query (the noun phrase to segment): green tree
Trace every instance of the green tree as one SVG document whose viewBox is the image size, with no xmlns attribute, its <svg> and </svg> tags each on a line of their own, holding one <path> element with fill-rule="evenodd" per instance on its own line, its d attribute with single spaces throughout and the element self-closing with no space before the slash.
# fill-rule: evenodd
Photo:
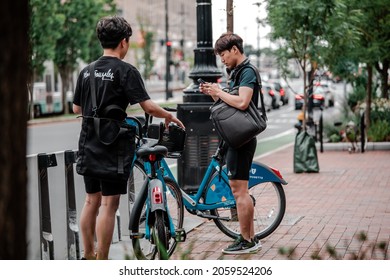
<svg viewBox="0 0 390 280">
<path fill-rule="evenodd" d="M 375 75 L 375 68 L 379 74 L 381 82 L 381 96 L 388 99 L 388 74 L 390 59 L 390 29 L 389 0 L 342 0 L 338 6 L 336 14 L 339 17 L 334 17 L 328 23 L 328 32 L 326 36 L 331 46 L 324 55 L 331 71 L 340 75 L 357 86 L 362 78 L 357 75 L 359 65 L 365 65 L 362 75 L 364 76 L 366 92 L 366 103 L 367 103 L 365 115 L 367 128 L 370 126 L 371 104 L 373 96 L 373 78 Z M 342 28 L 345 26 L 349 28 Z"/>
<path fill-rule="evenodd" d="M 57 13 L 59 1 L 55 0 L 42 1 L 40 0 L 29 0 L 29 7 L 31 15 L 30 20 L 30 26 L 29 35 L 31 48 L 30 67 L 30 81 L 28 81 L 28 85 L 30 96 L 30 101 L 33 101 L 33 83 L 43 75 L 45 69 L 44 62 L 54 58 L 56 42 L 61 35 L 61 30 L 65 19 L 63 15 Z M 33 118 L 33 102 L 30 102 L 29 111 L 30 118 Z"/>
<path fill-rule="evenodd" d="M 97 59 L 102 55 L 103 51 L 99 41 L 98 41 L 95 30 L 95 25 L 94 28 L 94 33 L 90 40 L 88 48 L 89 50 L 88 56 L 83 59 L 88 62 L 93 61 Z M 97 10 L 98 15 L 96 21 L 96 23 L 99 18 L 109 15 L 113 15 L 117 13 L 117 8 L 115 3 L 114 0 L 100 0 L 101 4 L 103 8 L 98 11 Z"/>
<path fill-rule="evenodd" d="M 87 61 L 97 57 L 97 47 L 89 48 L 96 45 L 91 40 L 97 41 L 95 34 L 96 23 L 102 16 L 112 12 L 113 0 L 73 0 L 71 1 L 63 1 L 58 11 L 65 16 L 65 21 L 61 30 L 62 36 L 57 40 L 55 53 L 54 62 L 58 69 L 62 83 L 62 95 L 65 113 L 69 112 L 68 102 L 66 102 L 67 92 L 74 89 L 72 75 L 77 68 L 81 60 Z"/>
<path fill-rule="evenodd" d="M 388 0 L 356 0 L 348 1 L 344 0 L 349 9 L 360 11 L 359 21 L 356 23 L 355 28 L 359 31 L 360 35 L 359 40 L 354 52 L 354 56 L 358 58 L 360 62 L 366 64 L 367 76 L 367 87 L 365 121 L 368 129 L 370 126 L 371 104 L 373 96 L 373 84 L 374 68 L 378 71 L 381 81 L 381 87 L 382 97 L 388 98 L 388 92 L 389 88 L 388 83 L 388 72 L 390 64 L 390 9 Z"/>
<path fill-rule="evenodd" d="M 310 68 L 312 74 L 318 66 L 323 64 L 323 59 L 322 55 L 323 49 L 327 47 L 327 43 L 324 39 L 327 29 L 327 22 L 329 18 L 333 13 L 335 8 L 335 0 L 269 0 L 267 4 L 268 18 L 268 23 L 272 26 L 271 38 L 279 43 L 279 61 L 290 59 L 292 58 L 297 60 L 303 72 L 304 96 L 304 103 L 303 110 L 304 114 L 303 127 L 306 128 L 306 113 L 308 102 L 308 90 L 310 90 L 307 86 L 307 72 Z M 311 81 L 315 75 L 312 75 Z"/>
<path fill-rule="evenodd" d="M 146 80 L 147 79 L 149 78 L 151 73 L 154 66 L 154 61 L 152 58 L 152 51 L 154 35 L 154 32 L 148 31 L 145 30 L 143 25 L 141 24 L 140 32 L 141 34 L 141 41 L 138 45 L 138 47 L 142 48 L 143 52 L 143 57 L 142 61 L 143 65 L 143 76 Z"/>
</svg>

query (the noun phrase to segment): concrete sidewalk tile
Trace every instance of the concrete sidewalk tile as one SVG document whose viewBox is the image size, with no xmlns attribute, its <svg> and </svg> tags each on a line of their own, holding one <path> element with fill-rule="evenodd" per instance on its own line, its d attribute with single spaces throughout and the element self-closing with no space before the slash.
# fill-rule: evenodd
<svg viewBox="0 0 390 280">
<path fill-rule="evenodd" d="M 311 259 L 314 254 L 319 253 L 322 259 L 332 259 L 327 250 L 328 246 L 334 247 L 338 258 L 348 259 L 364 253 L 369 243 L 373 243 L 390 240 L 390 172 L 388 172 L 390 161 L 390 150 L 372 150 L 361 153 L 350 154 L 344 151 L 327 151 L 318 154 L 320 172 L 312 174 L 293 174 L 293 147 L 289 147 L 260 159 L 263 163 L 278 168 L 289 184 L 283 188 L 286 193 L 287 203 L 285 219 L 276 231 L 262 241 L 263 247 L 258 253 L 246 256 L 250 259 L 267 259 L 271 260 L 288 258 L 279 253 L 279 248 L 294 248 L 294 259 Z M 184 250 L 189 243 L 195 240 L 194 245 L 198 246 L 196 240 L 208 240 L 212 231 L 212 240 L 215 244 L 215 252 L 212 252 L 214 246 L 200 245 L 187 255 L 188 259 L 221 259 L 220 250 L 230 244 L 231 240 L 217 229 L 213 222 L 207 222 L 188 234 L 187 242 L 180 244 Z M 383 253 L 375 249 L 374 253 L 366 253 L 365 259 L 383 259 Z M 367 241 L 363 243 L 357 239 L 363 230 L 367 235 Z M 243 256 L 234 255 L 221 257 L 225 259 L 243 259 Z"/>
</svg>

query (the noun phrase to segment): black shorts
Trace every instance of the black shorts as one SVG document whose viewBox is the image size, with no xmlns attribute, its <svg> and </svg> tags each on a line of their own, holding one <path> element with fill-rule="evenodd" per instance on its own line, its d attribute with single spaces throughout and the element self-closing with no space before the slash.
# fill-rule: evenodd
<svg viewBox="0 0 390 280">
<path fill-rule="evenodd" d="M 91 194 L 96 193 L 101 191 L 103 196 L 119 195 L 128 193 L 127 192 L 127 181 L 110 181 L 100 180 L 92 177 L 84 176 L 85 189 L 88 194 Z"/>
<path fill-rule="evenodd" d="M 253 159 L 256 149 L 257 143 L 257 139 L 253 138 L 249 142 L 237 149 L 235 149 L 228 147 L 226 155 L 226 162 L 228 173 L 229 179 L 234 180 L 242 180 L 249 181 L 249 173 Z"/>
</svg>

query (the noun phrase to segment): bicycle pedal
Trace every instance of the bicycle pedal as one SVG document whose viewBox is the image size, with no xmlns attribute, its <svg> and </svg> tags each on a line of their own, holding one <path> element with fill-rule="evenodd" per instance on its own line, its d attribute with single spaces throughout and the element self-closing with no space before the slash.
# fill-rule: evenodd
<svg viewBox="0 0 390 280">
<path fill-rule="evenodd" d="M 175 231 L 176 235 L 175 238 L 176 242 L 185 242 L 186 238 L 186 236 L 187 236 L 184 228 L 179 228 L 181 229 L 176 229 Z"/>
<path fill-rule="evenodd" d="M 143 233 L 130 233 L 130 239 L 141 239 L 145 237 L 145 234 Z"/>
</svg>

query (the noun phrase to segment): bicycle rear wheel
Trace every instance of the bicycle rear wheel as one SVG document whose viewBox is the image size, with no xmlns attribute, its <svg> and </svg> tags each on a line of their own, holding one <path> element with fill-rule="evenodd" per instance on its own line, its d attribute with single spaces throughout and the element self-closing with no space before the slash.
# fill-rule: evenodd
<svg viewBox="0 0 390 280">
<path fill-rule="evenodd" d="M 146 216 L 145 212 L 147 193 L 147 188 L 145 188 L 138 196 L 134 205 L 130 221 L 129 227 L 131 234 L 136 234 L 139 238 L 133 238 L 132 241 L 133 249 L 135 257 L 140 260 L 147 260 L 158 259 L 161 257 L 158 253 L 157 245 L 152 235 L 151 239 L 146 239 L 144 235 L 145 233 L 145 226 Z M 175 229 L 183 227 L 184 211 L 183 202 L 179 186 L 170 178 L 164 178 L 167 188 L 166 196 L 169 213 Z M 168 243 L 166 247 L 168 255 L 168 257 L 172 255 L 176 247 L 177 243 L 176 239 L 169 236 L 168 239 Z"/>
<path fill-rule="evenodd" d="M 144 170 L 142 162 L 138 160 L 136 160 L 128 181 L 127 183 L 128 187 L 128 201 L 129 211 L 130 213 L 132 209 L 136 199 L 136 197 L 139 193 L 144 183 L 147 179 L 147 175 L 145 171 Z"/>
<path fill-rule="evenodd" d="M 274 232 L 281 222 L 285 213 L 286 203 L 285 193 L 281 184 L 277 182 L 266 182 L 256 185 L 249 189 L 249 193 L 254 203 L 254 225 L 255 237 L 259 240 L 264 238 Z M 214 221 L 217 226 L 223 233 L 232 238 L 235 239 L 240 235 L 240 228 L 238 220 L 236 208 L 232 208 L 220 208 L 211 210 L 211 214 L 222 218 L 224 219 L 214 219 Z"/>
<path fill-rule="evenodd" d="M 167 249 L 169 245 L 169 226 L 165 218 L 166 213 L 161 210 L 157 210 L 154 214 L 155 214 L 154 221 L 154 225 L 152 228 L 153 243 L 156 245 L 159 260 L 167 260 L 169 256 L 168 255 L 168 251 Z"/>
</svg>

